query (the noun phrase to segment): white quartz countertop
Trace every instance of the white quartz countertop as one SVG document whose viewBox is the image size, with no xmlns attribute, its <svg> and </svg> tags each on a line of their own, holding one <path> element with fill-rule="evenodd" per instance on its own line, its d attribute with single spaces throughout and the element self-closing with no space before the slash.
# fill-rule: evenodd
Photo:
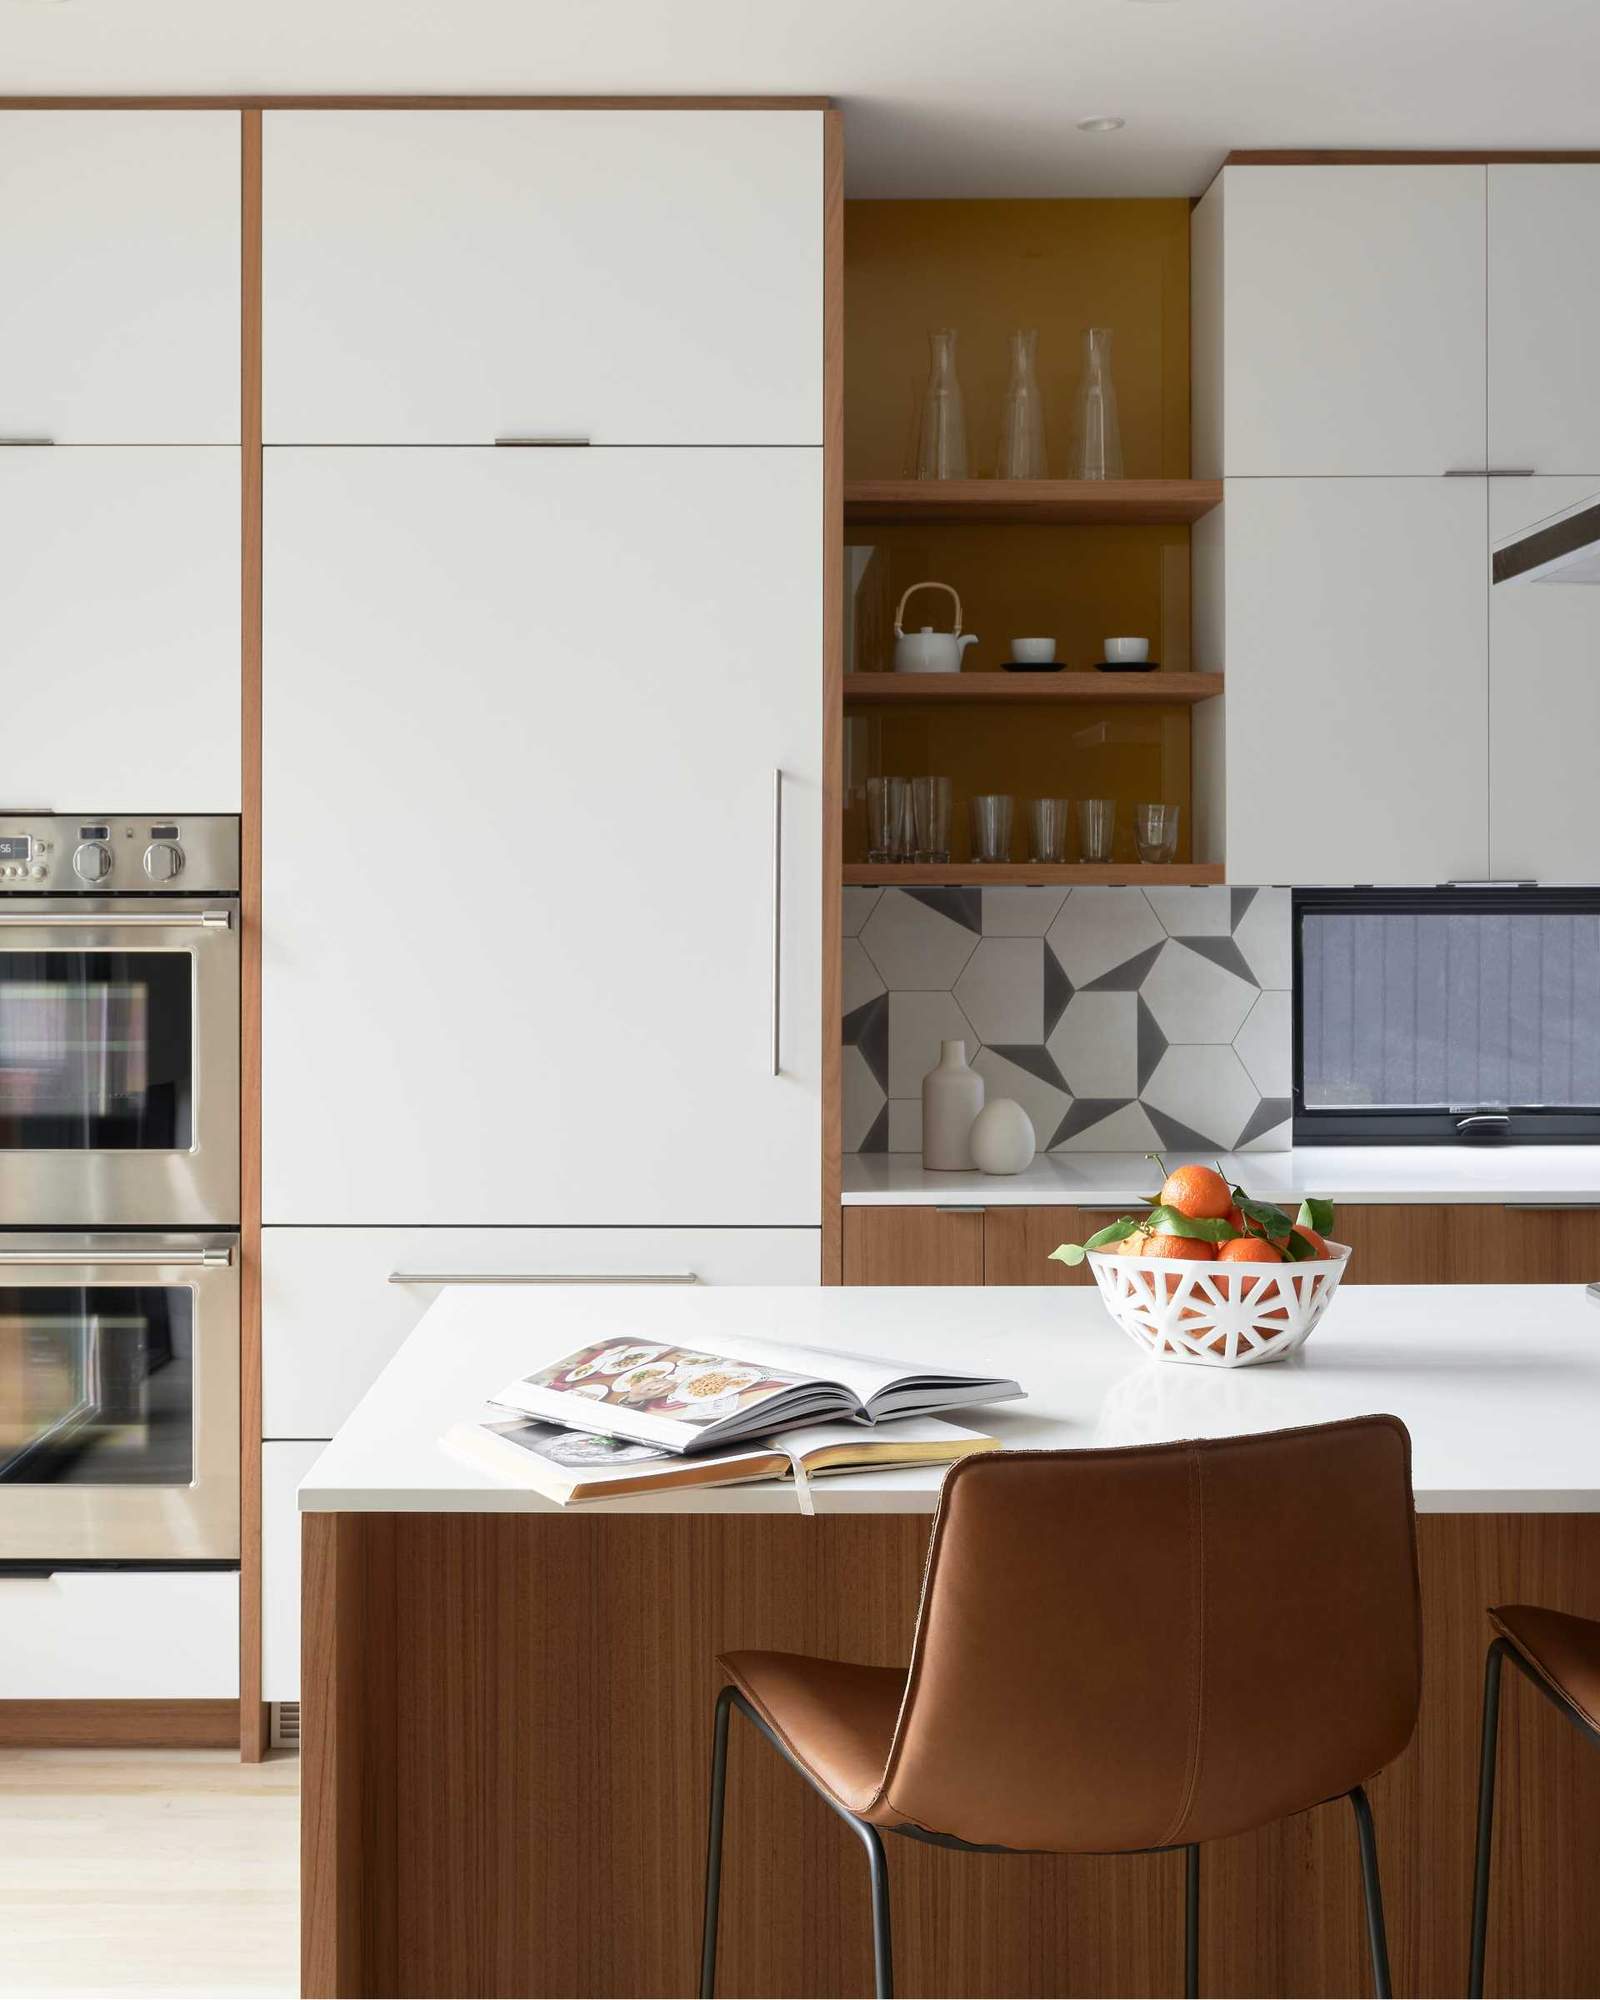
<svg viewBox="0 0 1600 2000">
<path fill-rule="evenodd" d="M 1360 1203 L 1510 1203 L 1537 1206 L 1600 1206 L 1600 1147 L 1463 1145 L 1454 1147 L 1327 1147 L 1240 1154 L 1164 1153 L 1168 1167 L 1195 1160 L 1219 1164 L 1227 1177 L 1262 1200 L 1297 1200 L 1309 1194 Z M 843 1163 L 842 1199 L 845 1205 L 1068 1205 L 1121 1208 L 1155 1191 L 1160 1171 L 1144 1154 L 1057 1153 L 1041 1156 L 1020 1176 L 928 1172 L 916 1154 L 848 1154 Z"/>
<path fill-rule="evenodd" d="M 299 1487 L 302 1511 L 559 1512 L 536 1493 L 500 1484 L 460 1463 L 439 1445 L 440 1434 L 507 1382 L 587 1342 L 619 1334 L 739 1351 L 741 1337 L 766 1337 L 1016 1376 L 1029 1399 L 956 1416 L 1016 1447 L 1077 1448 L 1262 1431 L 1376 1412 L 1397 1413 L 1412 1430 L 1418 1508 L 1438 1512 L 1600 1512 L 1600 1309 L 1580 1286 L 1382 1287 L 1345 1284 L 1302 1352 L 1284 1362 L 1226 1371 L 1154 1362 L 1133 1348 L 1090 1288 L 752 1288 L 479 1286 L 444 1290 Z M 940 1473 L 908 1469 L 817 1480 L 813 1490 L 818 1513 L 932 1512 Z M 592 1503 L 568 1511 L 789 1512 L 797 1505 L 790 1489 L 773 1483 Z"/>
</svg>

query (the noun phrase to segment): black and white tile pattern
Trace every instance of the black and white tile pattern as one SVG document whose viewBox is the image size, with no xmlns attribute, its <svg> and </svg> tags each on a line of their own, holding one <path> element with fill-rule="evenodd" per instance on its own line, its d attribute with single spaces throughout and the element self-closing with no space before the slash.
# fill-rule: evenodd
<svg viewBox="0 0 1600 2000">
<path fill-rule="evenodd" d="M 963 1039 L 991 1097 L 1013 1096 L 1028 1110 L 1043 1150 L 1284 1150 L 1290 1145 L 1291 975 L 1289 894 L 1282 889 L 1216 888 L 998 888 L 844 890 L 844 1143 L 849 1152 L 920 1150 L 920 1086 L 944 1039 Z"/>
</svg>

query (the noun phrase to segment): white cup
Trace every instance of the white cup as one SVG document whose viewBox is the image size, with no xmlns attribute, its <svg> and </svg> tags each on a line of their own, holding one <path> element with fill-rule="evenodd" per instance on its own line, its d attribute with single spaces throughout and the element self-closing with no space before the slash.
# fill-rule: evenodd
<svg viewBox="0 0 1600 2000">
<path fill-rule="evenodd" d="M 1045 664 L 1053 662 L 1056 657 L 1056 640 L 1052 637 L 1022 637 L 1009 640 L 1011 660 L 1018 663 Z"/>
<path fill-rule="evenodd" d="M 1103 658 L 1109 663 L 1135 663 L 1147 661 L 1149 655 L 1149 640 L 1144 637 L 1121 636 L 1103 638 Z"/>
</svg>

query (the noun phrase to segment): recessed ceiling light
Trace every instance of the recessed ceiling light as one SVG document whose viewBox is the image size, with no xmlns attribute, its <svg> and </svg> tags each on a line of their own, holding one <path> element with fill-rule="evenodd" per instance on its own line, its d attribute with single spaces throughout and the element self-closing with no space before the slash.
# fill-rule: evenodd
<svg viewBox="0 0 1600 2000">
<path fill-rule="evenodd" d="M 1122 129 L 1126 122 L 1123 118 L 1115 116 L 1088 117 L 1076 121 L 1076 130 L 1087 133 L 1107 133 Z"/>
</svg>

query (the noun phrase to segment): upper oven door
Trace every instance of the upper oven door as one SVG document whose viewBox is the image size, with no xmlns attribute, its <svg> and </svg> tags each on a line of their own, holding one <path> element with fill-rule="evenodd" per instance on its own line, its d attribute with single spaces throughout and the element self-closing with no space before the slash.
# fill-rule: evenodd
<svg viewBox="0 0 1600 2000">
<path fill-rule="evenodd" d="M 64 1233 L 0 1236 L 0 1562 L 232 1562 L 239 1553 L 239 1279 L 237 1238 L 229 1234 L 94 1236 Z"/>
<path fill-rule="evenodd" d="M 239 951 L 237 902 L 231 898 L 6 898 L 0 899 L 0 1220 L 6 1227 L 235 1226 L 239 1216 Z"/>
</svg>

